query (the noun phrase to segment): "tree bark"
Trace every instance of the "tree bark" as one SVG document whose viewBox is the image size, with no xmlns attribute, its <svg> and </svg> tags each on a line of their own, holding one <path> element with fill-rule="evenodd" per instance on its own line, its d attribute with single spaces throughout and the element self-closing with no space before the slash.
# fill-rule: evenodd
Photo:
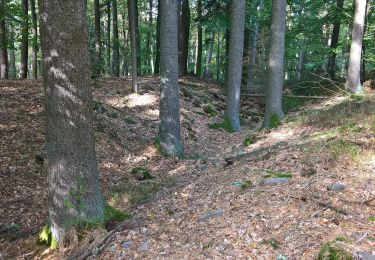
<svg viewBox="0 0 375 260">
<path fill-rule="evenodd" d="M 137 67 L 137 71 L 138 75 L 142 75 L 141 62 L 141 47 L 140 42 L 139 23 L 139 15 L 138 4 L 138 0 L 131 0 L 134 1 L 134 8 L 135 16 L 134 14 L 135 30 L 135 35 L 136 49 Z"/>
<path fill-rule="evenodd" d="M 32 75 L 33 79 L 37 79 L 38 77 L 38 39 L 37 18 L 35 0 L 30 0 L 30 5 L 32 17 L 32 32 L 33 36 L 32 43 Z"/>
<path fill-rule="evenodd" d="M 5 20 L 5 2 L 4 0 L 0 0 L 0 79 L 8 79 L 8 50 L 7 30 Z"/>
<path fill-rule="evenodd" d="M 166 156 L 181 157 L 183 153 L 183 149 L 180 134 L 180 111 L 179 104 L 178 67 L 178 0 L 161 0 L 160 17 L 160 46 L 161 58 L 160 62 L 161 78 L 160 116 L 159 139 L 160 137 L 160 150 L 162 154 Z"/>
<path fill-rule="evenodd" d="M 190 22 L 190 12 L 189 1 L 187 0 L 182 0 L 181 11 L 180 23 L 179 38 L 179 76 L 183 76 L 187 74 L 187 68 L 188 58 L 189 44 Z"/>
<path fill-rule="evenodd" d="M 22 0 L 22 8 L 24 17 L 23 19 L 21 31 L 21 52 L 20 73 L 20 78 L 22 79 L 26 79 L 28 74 L 28 38 L 29 34 L 28 32 L 29 28 L 28 7 L 28 0 Z"/>
<path fill-rule="evenodd" d="M 129 44 L 129 32 L 126 28 L 126 22 L 125 13 L 125 9 L 122 15 L 123 24 L 123 28 L 124 46 L 125 46 L 124 51 L 123 68 L 123 76 L 128 76 L 129 72 L 129 67 L 128 62 L 129 58 L 128 54 Z"/>
<path fill-rule="evenodd" d="M 218 31 L 217 40 L 217 45 L 216 62 L 216 80 L 219 81 L 220 79 L 220 52 L 221 54 L 220 49 L 221 48 L 220 41 L 220 34 Z"/>
<path fill-rule="evenodd" d="M 107 74 L 110 75 L 111 73 L 111 4 L 110 0 L 108 0 L 106 1 L 107 13 L 107 22 L 106 26 L 107 40 L 107 51 L 106 55 L 107 60 L 106 69 Z"/>
<path fill-rule="evenodd" d="M 103 223 L 103 200 L 101 196 L 98 168 L 95 151 L 93 124 L 92 101 L 90 67 L 90 56 L 88 50 L 88 34 L 86 18 L 86 0 L 40 0 L 41 29 L 42 41 L 42 51 L 44 63 L 44 87 L 46 100 L 45 107 L 47 122 L 47 133 L 46 137 L 47 147 L 48 199 L 49 219 L 53 238 L 61 244 L 74 227 L 83 223 Z"/>
<path fill-rule="evenodd" d="M 15 39 L 13 27 L 12 23 L 10 20 L 9 29 L 10 27 L 9 34 L 9 41 L 10 45 L 9 56 L 9 77 L 12 79 L 16 79 L 17 77 L 16 62 L 16 58 L 14 45 Z"/>
<path fill-rule="evenodd" d="M 331 79 L 335 80 L 336 60 L 336 55 L 337 57 L 336 49 L 338 46 L 340 32 L 341 20 L 341 15 L 343 11 L 344 1 L 345 0 L 337 0 L 336 5 L 335 20 L 333 24 L 333 28 L 331 41 L 330 50 L 331 48 L 331 53 L 328 62 L 328 66 L 327 70 L 329 75 Z"/>
<path fill-rule="evenodd" d="M 282 96 L 284 77 L 284 63 L 285 41 L 286 13 L 286 0 L 273 0 L 272 13 L 272 19 L 270 45 L 268 67 L 268 85 L 266 101 L 266 107 L 265 118 L 263 124 L 264 128 L 274 127 L 274 124 L 284 117 L 284 114 L 282 110 Z"/>
<path fill-rule="evenodd" d="M 212 31 L 210 37 L 210 44 L 209 51 L 207 59 L 207 62 L 205 67 L 204 78 L 206 79 L 210 79 L 211 77 L 211 72 L 212 58 L 214 45 L 215 37 L 215 32 Z"/>
<path fill-rule="evenodd" d="M 161 3 L 160 5 L 160 0 L 158 0 L 158 4 L 157 9 L 158 10 L 157 17 L 157 23 L 156 40 L 156 46 L 155 53 L 156 51 L 155 57 L 154 74 L 159 74 L 160 72 L 160 9 Z"/>
<path fill-rule="evenodd" d="M 244 34 L 245 26 L 245 0 L 237 0 L 231 2 L 230 13 L 230 42 L 228 70 L 227 91 L 227 96 L 225 118 L 226 125 L 231 132 L 240 132 L 240 97 L 242 73 L 243 61 Z"/>
<path fill-rule="evenodd" d="M 360 75 L 361 59 L 363 38 L 365 17 L 366 11 L 366 1 L 362 0 L 355 0 L 355 10 L 353 27 L 352 36 L 352 40 L 350 52 L 349 65 L 347 79 L 346 84 L 346 88 L 350 91 L 354 93 L 360 93 L 364 90 L 360 81 Z"/>
<path fill-rule="evenodd" d="M 131 47 L 132 65 L 132 91 L 137 94 L 138 90 L 137 81 L 138 81 L 137 77 L 138 73 L 138 67 L 137 65 L 138 61 L 137 56 L 138 50 L 137 52 L 136 27 L 136 20 L 135 22 L 136 17 L 135 2 L 134 0 L 128 0 L 128 14 L 129 18 L 130 36 Z"/>
<path fill-rule="evenodd" d="M 112 75 L 116 77 L 120 77 L 120 69 L 119 50 L 119 44 L 118 25 L 118 21 L 117 4 L 117 0 L 112 0 L 112 30 L 113 34 L 112 41 L 113 50 L 112 65 Z"/>
<path fill-rule="evenodd" d="M 98 77 L 101 75 L 101 72 L 103 64 L 102 50 L 101 31 L 101 25 L 100 20 L 101 16 L 100 9 L 100 0 L 95 0 L 94 3 L 94 9 L 95 29 L 95 49 L 96 53 L 95 66 L 95 76 Z"/>
<path fill-rule="evenodd" d="M 148 23 L 149 27 L 147 33 L 147 43 L 146 48 L 148 52 L 149 50 L 149 63 L 148 70 L 150 66 L 151 67 L 150 74 L 152 74 L 154 73 L 154 69 L 153 50 L 152 38 L 153 36 L 153 26 L 152 28 L 153 22 L 153 17 L 152 13 L 153 7 L 153 0 L 149 0 L 149 4 Z"/>
<path fill-rule="evenodd" d="M 298 56 L 297 70 L 296 75 L 296 79 L 297 81 L 301 81 L 302 77 L 303 66 L 304 58 L 304 39 L 301 39 L 299 51 Z"/>
<path fill-rule="evenodd" d="M 198 18 L 197 25 L 197 33 L 198 35 L 197 42 L 196 69 L 195 74 L 199 77 L 203 76 L 202 75 L 202 53 L 203 49 L 202 36 L 202 0 L 197 0 L 197 20 Z"/>
</svg>

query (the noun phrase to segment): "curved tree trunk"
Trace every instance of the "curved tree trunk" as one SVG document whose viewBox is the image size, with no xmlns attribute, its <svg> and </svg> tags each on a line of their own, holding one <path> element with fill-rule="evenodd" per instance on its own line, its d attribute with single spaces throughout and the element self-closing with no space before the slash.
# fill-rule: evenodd
<svg viewBox="0 0 375 260">
<path fill-rule="evenodd" d="M 160 62 L 161 78 L 160 115 L 160 126 L 159 130 L 160 146 L 161 153 L 166 156 L 181 157 L 183 153 L 183 149 L 180 134 L 180 118 L 179 97 L 178 74 L 178 7 L 178 0 L 161 0 L 160 27 L 160 46 L 161 58 Z"/>
<path fill-rule="evenodd" d="M 112 41 L 113 50 L 112 65 L 112 75 L 116 77 L 120 77 L 120 69 L 119 50 L 119 44 L 118 25 L 118 21 L 117 4 L 117 0 L 112 0 L 112 30 L 113 34 Z"/>
<path fill-rule="evenodd" d="M 240 132 L 240 97 L 241 85 L 243 62 L 244 33 L 245 25 L 245 0 L 235 0 L 237 1 L 232 1 L 230 11 L 230 30 L 231 34 L 230 39 L 229 59 L 228 68 L 227 95 L 225 118 L 225 122 L 229 131 L 236 132 Z"/>
<path fill-rule="evenodd" d="M 186 75 L 187 73 L 188 54 L 189 48 L 189 43 L 190 21 L 190 12 L 189 1 L 187 0 L 183 0 L 182 2 L 180 22 L 179 39 L 179 75 L 182 76 Z"/>
<path fill-rule="evenodd" d="M 92 101 L 90 71 L 90 58 L 88 50 L 88 35 L 86 17 L 86 0 L 40 0 L 41 28 L 43 61 L 44 59 L 44 87 L 46 99 L 47 133 L 46 139 L 47 143 L 47 158 L 49 217 L 53 238 L 60 244 L 75 225 L 90 222 L 104 223 L 103 202 L 100 188 L 98 168 L 95 151 L 93 127 Z M 65 18 L 68 12 L 69 19 Z"/>
<path fill-rule="evenodd" d="M 0 0 L 0 79 L 8 79 L 8 58 L 7 39 L 7 35 L 5 19 L 5 5 L 4 0 Z"/>
<path fill-rule="evenodd" d="M 327 70 L 329 75 L 331 79 L 335 79 L 336 61 L 336 55 L 337 57 L 336 49 L 338 46 L 340 32 L 341 20 L 341 14 L 343 10 L 344 2 L 344 0 L 337 0 L 335 17 L 337 17 L 333 25 L 333 29 L 332 34 L 330 49 L 331 49 L 331 54 L 328 61 L 328 66 Z"/>
<path fill-rule="evenodd" d="M 270 44 L 268 68 L 268 79 L 269 77 L 266 101 L 266 105 L 265 118 L 263 124 L 264 128 L 274 127 L 274 126 L 280 119 L 284 117 L 284 114 L 282 110 L 282 96 L 284 77 L 284 63 L 285 41 L 286 13 L 286 0 L 273 0 L 271 33 Z"/>
<path fill-rule="evenodd" d="M 366 10 L 366 0 L 355 0 L 355 8 L 354 21 L 352 35 L 352 40 L 350 52 L 349 65 L 347 79 L 346 84 L 346 88 L 350 91 L 354 93 L 359 93 L 363 91 L 362 85 L 360 81 L 361 56 L 362 52 L 362 44 L 363 40 L 364 26 Z"/>
<path fill-rule="evenodd" d="M 197 14 L 198 18 L 197 25 L 197 48 L 196 61 L 196 65 L 195 74 L 199 77 L 203 76 L 202 75 L 202 50 L 203 52 L 202 37 L 202 0 L 197 0 Z"/>
<path fill-rule="evenodd" d="M 100 0 L 95 0 L 94 3 L 94 9 L 95 29 L 95 52 L 96 50 L 95 68 L 94 73 L 95 71 L 95 76 L 98 77 L 101 75 L 101 72 L 103 64 L 102 50 L 101 33 L 101 25 L 100 20 L 101 16 L 100 11 Z"/>
<path fill-rule="evenodd" d="M 32 19 L 32 32 L 33 36 L 32 43 L 32 75 L 33 79 L 37 79 L 38 77 L 38 61 L 37 57 L 38 51 L 38 40 L 37 21 L 37 17 L 35 7 L 35 0 L 30 0 Z"/>
<path fill-rule="evenodd" d="M 21 53 L 20 74 L 20 78 L 24 79 L 27 78 L 28 72 L 28 38 L 29 34 L 28 32 L 29 28 L 28 9 L 28 0 L 22 0 L 22 8 L 24 17 L 22 25 L 21 34 Z"/>
<path fill-rule="evenodd" d="M 130 35 L 131 48 L 132 64 L 132 91 L 136 93 L 137 93 L 138 89 L 137 81 L 138 81 L 137 77 L 138 73 L 137 66 L 138 61 L 137 56 L 138 51 L 137 50 L 136 21 L 135 22 L 136 17 L 135 2 L 134 0 L 128 0 L 128 15 L 129 19 Z"/>
</svg>

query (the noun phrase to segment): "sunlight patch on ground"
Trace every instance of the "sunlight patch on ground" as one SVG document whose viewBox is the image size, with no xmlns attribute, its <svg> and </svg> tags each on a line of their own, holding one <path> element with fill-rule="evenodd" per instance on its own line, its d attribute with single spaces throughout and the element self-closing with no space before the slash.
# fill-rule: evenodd
<svg viewBox="0 0 375 260">
<path fill-rule="evenodd" d="M 146 115 L 155 117 L 159 117 L 159 114 L 160 110 L 158 109 L 149 109 L 146 113 Z"/>
<path fill-rule="evenodd" d="M 148 94 L 141 95 L 137 94 L 131 94 L 124 97 L 115 97 L 107 98 L 106 97 L 105 102 L 111 106 L 118 108 L 122 108 L 127 107 L 132 108 L 146 106 L 154 105 L 157 103 L 158 99 L 156 95 L 150 94 L 146 93 Z"/>
<path fill-rule="evenodd" d="M 270 137 L 275 140 L 277 141 L 281 141 L 286 140 L 294 136 L 295 136 L 295 131 L 294 131 L 290 129 L 284 129 L 280 131 L 277 131 L 270 133 Z"/>
</svg>

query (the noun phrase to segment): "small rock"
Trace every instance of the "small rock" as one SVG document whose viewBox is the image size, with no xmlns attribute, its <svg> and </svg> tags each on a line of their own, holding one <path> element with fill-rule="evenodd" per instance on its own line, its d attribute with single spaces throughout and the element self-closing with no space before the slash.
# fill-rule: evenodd
<svg viewBox="0 0 375 260">
<path fill-rule="evenodd" d="M 268 178 L 270 179 L 266 179 L 263 184 L 266 185 L 274 186 L 285 183 L 289 182 L 290 178 Z"/>
<path fill-rule="evenodd" d="M 150 242 L 147 240 L 143 242 L 139 248 L 140 250 L 146 252 L 150 250 Z"/>
<path fill-rule="evenodd" d="M 368 253 L 364 252 L 359 252 L 358 255 L 358 259 L 361 260 L 375 260 L 375 255 L 373 254 Z"/>
<path fill-rule="evenodd" d="M 346 189 L 346 185 L 345 184 L 338 181 L 336 182 L 326 189 L 328 189 L 330 191 L 342 191 Z"/>
<path fill-rule="evenodd" d="M 132 241 L 128 241 L 124 242 L 121 246 L 125 249 L 128 249 L 132 247 L 133 243 Z"/>
<path fill-rule="evenodd" d="M 201 216 L 197 219 L 200 221 L 205 221 L 213 217 L 218 217 L 222 215 L 224 214 L 222 213 L 224 213 L 222 209 L 219 209 L 214 211 Z"/>
</svg>

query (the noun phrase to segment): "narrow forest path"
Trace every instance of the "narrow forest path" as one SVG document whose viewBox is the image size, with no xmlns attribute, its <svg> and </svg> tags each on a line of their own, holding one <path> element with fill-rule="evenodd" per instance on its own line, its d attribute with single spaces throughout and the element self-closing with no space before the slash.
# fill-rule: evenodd
<svg viewBox="0 0 375 260">
<path fill-rule="evenodd" d="M 131 213 L 133 217 L 121 230 L 114 232 L 96 259 L 261 259 L 287 259 L 313 259 L 326 242 L 335 241 L 351 252 L 370 252 L 374 249 L 375 227 L 372 218 L 375 214 L 374 201 L 369 201 L 375 196 L 374 117 L 375 100 L 369 99 L 333 98 L 318 104 L 310 104 L 301 111 L 291 113 L 280 127 L 271 131 L 258 131 L 264 109 L 261 103 L 244 98 L 242 109 L 243 128 L 241 133 L 229 133 L 217 128 L 222 119 L 224 100 L 222 87 L 190 78 L 181 80 L 181 102 L 182 126 L 186 157 L 182 160 L 161 157 L 155 147 L 158 130 L 158 78 L 141 78 L 139 95 L 130 94 L 130 80 L 104 79 L 95 83 L 94 99 L 96 141 L 103 191 L 108 203 L 118 209 Z M 1 175 L 2 215 L 1 226 L 6 228 L 16 224 L 19 230 L 12 234 L 8 229 L 0 234 L 1 247 L 6 249 L 3 257 L 28 254 L 36 256 L 38 251 L 34 245 L 35 238 L 26 235 L 39 231 L 47 217 L 45 176 L 37 158 L 45 155 L 43 126 L 42 91 L 39 81 L 4 81 L 1 85 L 1 106 L 6 108 L 1 116 L 2 146 Z M 136 167 L 148 168 L 155 179 L 142 181 L 130 173 Z M 11 207 L 18 203 L 24 205 L 21 214 Z M 58 252 L 45 256 L 51 258 L 59 256 Z M 89 249 L 82 240 L 81 246 Z"/>
</svg>

